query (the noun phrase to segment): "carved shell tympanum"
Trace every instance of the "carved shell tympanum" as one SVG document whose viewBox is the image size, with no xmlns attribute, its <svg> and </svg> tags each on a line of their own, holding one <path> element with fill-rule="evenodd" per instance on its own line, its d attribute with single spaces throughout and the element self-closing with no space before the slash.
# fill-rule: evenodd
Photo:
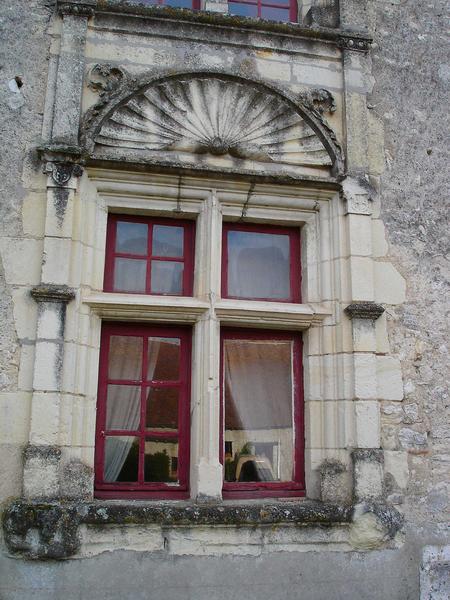
<svg viewBox="0 0 450 600">
<path fill-rule="evenodd" d="M 97 145 L 159 152 L 209 154 L 257 161 L 322 167 L 331 165 L 330 156 L 314 131 L 293 108 L 290 104 L 275 94 L 243 82 L 231 81 L 214 76 L 203 78 L 176 78 L 148 86 L 116 109 L 103 124 L 95 140 Z"/>
</svg>

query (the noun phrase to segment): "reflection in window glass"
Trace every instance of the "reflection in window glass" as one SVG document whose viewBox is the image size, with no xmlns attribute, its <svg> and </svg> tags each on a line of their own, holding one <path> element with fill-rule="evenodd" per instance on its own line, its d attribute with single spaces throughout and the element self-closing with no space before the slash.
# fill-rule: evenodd
<svg viewBox="0 0 450 600">
<path fill-rule="evenodd" d="M 114 269 L 114 287 L 115 291 L 130 292 L 145 292 L 146 288 L 146 274 L 147 262 L 144 260 L 139 260 L 123 258 L 116 258 Z"/>
<path fill-rule="evenodd" d="M 148 224 L 135 222 L 117 221 L 116 240 L 116 252 L 123 253 L 141 255 L 146 255 L 148 250 L 147 244 L 148 236 Z"/>
<path fill-rule="evenodd" d="M 152 255 L 162 257 L 174 257 L 178 258 L 183 256 L 183 241 L 184 229 L 181 227 L 177 227 L 158 225 L 154 225 L 153 229 L 152 250 Z"/>
<path fill-rule="evenodd" d="M 161 261 L 153 260 L 151 267 L 151 292 L 157 294 L 164 294 L 181 295 L 183 288 L 183 263 L 171 261 Z"/>
<path fill-rule="evenodd" d="M 289 8 L 284 8 L 286 9 L 281 8 L 269 7 L 263 6 L 261 10 L 261 18 L 273 21 L 286 22 L 290 22 L 289 13 Z"/>
<path fill-rule="evenodd" d="M 242 4 L 237 2 L 233 2 L 228 4 L 229 10 L 229 14 L 246 17 L 252 17 L 254 18 L 258 16 L 258 8 L 256 4 L 252 5 L 253 4 Z"/>
<path fill-rule="evenodd" d="M 162 482 L 175 484 L 178 483 L 178 440 L 175 438 L 166 438 L 150 437 L 145 439 L 144 472 L 144 480 L 147 482 Z"/>
<path fill-rule="evenodd" d="M 240 298 L 258 299 L 289 299 L 291 295 L 290 284 L 290 241 L 289 236 L 247 231 L 228 231 L 227 237 L 228 257 L 227 286 L 228 296 Z"/>
<path fill-rule="evenodd" d="M 115 436 L 106 436 L 105 441 L 104 476 L 105 482 L 136 482 L 138 478 L 139 448 L 139 438 L 135 437 Z"/>
<path fill-rule="evenodd" d="M 178 388 L 172 387 L 166 387 L 162 388 L 151 388 L 147 390 L 146 424 L 147 429 L 151 429 L 156 432 L 167 431 L 176 431 L 178 427 L 178 412 L 179 392 Z"/>
<path fill-rule="evenodd" d="M 293 477 L 293 387 L 292 382 L 293 342 L 289 340 L 257 339 L 225 339 L 224 346 L 225 469 L 224 474 L 226 482 L 291 481 Z"/>
<path fill-rule="evenodd" d="M 147 381 L 177 381 L 179 378 L 180 352 L 180 338 L 164 338 L 152 337 L 148 339 L 148 350 Z"/>
<path fill-rule="evenodd" d="M 139 429 L 141 398 L 141 388 L 137 386 L 125 385 L 108 385 L 107 392 L 107 402 L 106 425 L 106 430 L 126 430 L 135 431 Z"/>
<path fill-rule="evenodd" d="M 110 343 L 108 361 L 108 375 L 109 379 L 118 380 L 131 380 L 135 381 L 141 379 L 142 361 L 142 355 L 143 339 L 140 337 L 112 335 L 110 338 Z"/>
</svg>

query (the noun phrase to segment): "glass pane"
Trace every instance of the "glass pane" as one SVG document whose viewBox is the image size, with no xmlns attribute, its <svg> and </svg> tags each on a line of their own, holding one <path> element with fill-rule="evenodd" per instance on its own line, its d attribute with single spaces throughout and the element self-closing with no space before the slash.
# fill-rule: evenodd
<svg viewBox="0 0 450 600">
<path fill-rule="evenodd" d="M 184 266 L 183 263 L 168 261 L 159 261 L 156 260 L 152 261 L 151 284 L 151 292 L 157 294 L 182 294 L 183 286 L 182 287 L 183 270 Z"/>
<path fill-rule="evenodd" d="M 107 394 L 107 403 L 106 426 L 107 430 L 117 429 L 124 430 L 138 430 L 140 418 L 140 406 L 141 388 L 138 386 L 114 385 L 108 385 Z"/>
<path fill-rule="evenodd" d="M 180 347 L 180 339 L 176 338 L 170 338 L 150 337 L 148 340 L 148 354 L 147 381 L 177 381 L 179 377 Z"/>
<path fill-rule="evenodd" d="M 192 0 L 164 0 L 164 4 L 169 6 L 185 8 L 192 8 Z"/>
<path fill-rule="evenodd" d="M 289 1 L 287 0 L 265 0 L 265 1 L 262 7 L 263 11 L 266 7 L 265 8 L 264 4 L 277 5 L 285 7 L 287 10 L 289 7 Z"/>
<path fill-rule="evenodd" d="M 148 228 L 147 224 L 141 223 L 124 222 L 120 221 L 117 222 L 116 245 L 116 252 L 135 254 L 142 255 L 146 255 L 148 250 L 147 240 L 148 232 Z"/>
<path fill-rule="evenodd" d="M 138 478 L 139 444 L 139 439 L 136 437 L 114 436 L 105 437 L 104 479 L 105 482 L 136 482 Z"/>
<path fill-rule="evenodd" d="M 176 431 L 178 427 L 178 412 L 179 388 L 156 388 L 148 389 L 147 394 L 146 419 L 146 427 L 155 431 Z"/>
<path fill-rule="evenodd" d="M 290 22 L 289 13 L 289 9 L 276 8 L 272 7 L 262 7 L 262 18 L 268 20 L 284 22 Z"/>
<path fill-rule="evenodd" d="M 230 2 L 228 6 L 229 6 L 229 14 L 234 15 L 248 17 L 257 17 L 257 5 L 246 4 L 242 4 L 234 2 Z"/>
<path fill-rule="evenodd" d="M 228 231 L 228 296 L 241 298 L 278 300 L 290 298 L 290 240 L 288 235 L 241 231 Z"/>
<path fill-rule="evenodd" d="M 225 480 L 229 482 L 290 481 L 293 476 L 293 399 L 292 372 L 292 342 L 288 340 L 253 340 L 237 339 L 224 341 L 225 452 Z"/>
<path fill-rule="evenodd" d="M 172 439 L 162 438 L 150 437 L 145 440 L 145 447 L 144 480 L 147 482 L 155 482 L 178 483 L 178 441 L 176 438 Z"/>
<path fill-rule="evenodd" d="M 143 260 L 128 259 L 122 258 L 116 258 L 114 262 L 114 291 L 133 292 L 146 292 L 146 271 L 147 261 Z"/>
<path fill-rule="evenodd" d="M 152 250 L 152 256 L 171 257 L 183 257 L 184 228 L 182 227 L 166 226 L 156 225 L 153 227 Z"/>
<path fill-rule="evenodd" d="M 143 339 L 140 337 L 112 335 L 110 338 L 110 343 L 108 359 L 108 375 L 109 379 L 122 380 L 140 380 L 142 369 L 142 355 Z"/>
</svg>

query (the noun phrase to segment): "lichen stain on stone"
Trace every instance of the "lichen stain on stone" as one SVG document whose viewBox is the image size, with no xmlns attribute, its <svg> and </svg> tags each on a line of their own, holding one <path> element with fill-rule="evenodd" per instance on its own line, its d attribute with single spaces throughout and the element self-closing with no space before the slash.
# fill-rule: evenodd
<svg viewBox="0 0 450 600">
<path fill-rule="evenodd" d="M 69 189 L 58 187 L 53 189 L 53 194 L 55 211 L 58 222 L 59 227 L 61 227 L 63 223 L 69 197 Z"/>
</svg>

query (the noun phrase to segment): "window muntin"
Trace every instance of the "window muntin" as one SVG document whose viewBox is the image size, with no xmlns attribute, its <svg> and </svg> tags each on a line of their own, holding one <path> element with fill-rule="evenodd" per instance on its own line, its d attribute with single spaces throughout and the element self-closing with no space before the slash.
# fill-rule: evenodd
<svg viewBox="0 0 450 600">
<path fill-rule="evenodd" d="M 96 458 L 96 488 L 98 497 L 186 497 L 188 488 L 190 377 L 190 359 L 191 331 L 186 327 L 162 327 L 140 324 L 118 324 L 110 322 L 102 324 L 97 423 Z"/>
<path fill-rule="evenodd" d="M 193 278 L 194 222 L 119 215 L 109 215 L 108 222 L 106 256 L 104 286 L 105 291 L 114 292 L 184 296 L 192 295 Z"/>
<path fill-rule="evenodd" d="M 298 16 L 297 2 L 294 0 L 229 0 L 228 4 L 230 14 L 240 16 L 255 18 L 260 18 L 274 21 L 289 22 L 297 22 Z"/>
<path fill-rule="evenodd" d="M 226 223 L 223 228 L 222 261 L 222 297 L 227 298 L 275 301 L 284 302 L 299 302 L 301 281 L 300 268 L 300 237 L 299 230 L 295 228 L 279 227 L 267 227 Z"/>
<path fill-rule="evenodd" d="M 299 335 L 273 331 L 229 330 L 222 331 L 221 366 L 222 421 L 221 432 L 221 456 L 224 472 L 223 497 L 251 497 L 304 495 L 303 438 L 303 404 L 301 378 L 301 341 Z"/>
</svg>

